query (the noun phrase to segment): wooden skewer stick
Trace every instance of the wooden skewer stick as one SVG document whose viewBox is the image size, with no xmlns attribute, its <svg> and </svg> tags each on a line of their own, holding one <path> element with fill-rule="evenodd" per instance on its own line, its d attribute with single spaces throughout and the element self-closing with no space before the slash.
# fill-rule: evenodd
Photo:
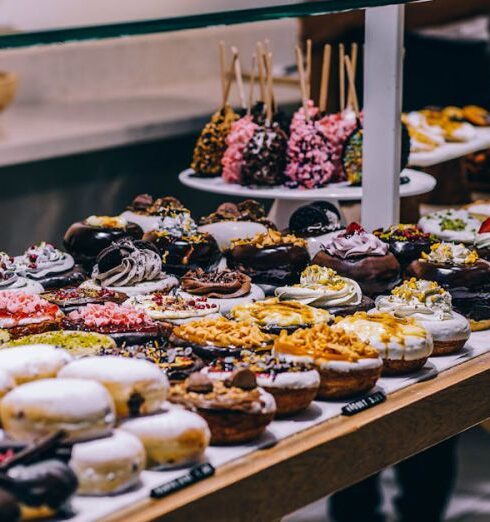
<svg viewBox="0 0 490 522">
<path fill-rule="evenodd" d="M 265 79 L 264 74 L 263 57 L 264 51 L 261 42 L 257 42 L 256 49 L 258 69 L 258 74 L 260 90 L 260 97 L 261 101 L 265 103 L 265 95 L 266 97 L 265 88 Z"/>
<path fill-rule="evenodd" d="M 221 89 L 222 93 L 222 105 L 224 108 L 225 102 L 226 78 L 226 73 L 225 71 L 226 67 L 225 62 L 226 64 L 226 52 L 225 43 L 222 39 L 219 43 L 220 68 Z"/>
<path fill-rule="evenodd" d="M 351 52 L 350 57 L 352 68 L 354 86 L 356 82 L 357 58 L 358 60 L 358 44 L 354 42 L 351 45 Z M 348 106 L 351 107 L 353 106 L 352 91 L 350 88 L 347 103 Z"/>
<path fill-rule="evenodd" d="M 353 107 L 357 117 L 359 117 L 359 106 L 358 99 L 354 82 L 352 66 L 351 59 L 347 56 L 345 56 L 345 66 L 347 70 L 348 81 L 352 94 L 353 103 Z"/>
<path fill-rule="evenodd" d="M 225 87 L 224 107 L 227 104 L 231 88 L 231 86 L 233 82 L 235 66 L 236 61 L 238 58 L 238 54 L 233 53 L 233 56 L 231 65 L 226 76 L 227 78 L 226 89 Z"/>
<path fill-rule="evenodd" d="M 305 119 L 309 121 L 309 114 L 307 105 L 305 76 L 304 72 L 303 57 L 301 50 L 298 45 L 296 47 L 296 54 L 297 66 L 300 79 L 300 84 L 302 103 L 305 115 Z"/>
<path fill-rule="evenodd" d="M 311 99 L 311 85 L 312 63 L 312 40 L 307 38 L 306 47 L 306 86 L 307 90 L 306 92 L 307 100 Z"/>
<path fill-rule="evenodd" d="M 265 57 L 267 64 L 267 91 L 268 95 L 267 108 L 267 120 L 272 123 L 274 98 L 273 93 L 272 70 L 272 53 L 269 52 Z"/>
<path fill-rule="evenodd" d="M 326 111 L 327 107 L 328 97 L 328 91 L 330 71 L 331 57 L 331 52 L 332 48 L 330 44 L 325 44 L 324 46 L 323 57 L 322 70 L 320 91 L 319 108 L 322 113 Z"/>
<path fill-rule="evenodd" d="M 233 46 L 231 49 L 234 55 L 236 54 L 237 58 L 235 62 L 235 68 L 234 66 L 235 76 L 239 93 L 240 104 L 243 110 L 247 108 L 245 92 L 242 75 L 239 53 L 236 47 Z"/>
<path fill-rule="evenodd" d="M 340 111 L 343 111 L 345 107 L 345 75 L 344 71 L 345 71 L 344 67 L 345 67 L 344 63 L 345 51 L 344 44 L 339 44 L 339 75 L 340 97 Z"/>
<path fill-rule="evenodd" d="M 255 76 L 256 62 L 256 58 L 255 53 L 252 57 L 252 63 L 250 77 L 249 91 L 249 95 L 247 111 L 247 115 L 250 115 L 251 113 L 252 108 L 254 99 L 254 90 Z"/>
</svg>

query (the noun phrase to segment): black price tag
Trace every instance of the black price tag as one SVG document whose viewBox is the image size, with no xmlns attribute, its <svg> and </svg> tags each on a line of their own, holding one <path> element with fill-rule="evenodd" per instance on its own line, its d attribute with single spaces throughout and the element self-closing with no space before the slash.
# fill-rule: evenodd
<svg viewBox="0 0 490 522">
<path fill-rule="evenodd" d="M 194 467 L 186 474 L 173 480 L 163 484 L 151 490 L 150 495 L 151 498 L 160 499 L 174 492 L 178 491 L 199 481 L 211 476 L 215 473 L 215 469 L 210 463 L 204 463 Z"/>
<path fill-rule="evenodd" d="M 386 400 L 386 396 L 383 391 L 378 391 L 369 395 L 357 400 L 351 402 L 342 407 L 341 411 L 343 415 L 347 416 L 351 416 L 356 414 L 367 409 L 382 403 Z"/>
</svg>

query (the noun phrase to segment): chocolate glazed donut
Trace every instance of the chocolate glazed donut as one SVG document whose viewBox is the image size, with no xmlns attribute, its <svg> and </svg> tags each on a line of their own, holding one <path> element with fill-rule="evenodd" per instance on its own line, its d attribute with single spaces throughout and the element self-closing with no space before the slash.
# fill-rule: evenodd
<svg viewBox="0 0 490 522">
<path fill-rule="evenodd" d="M 333 256 L 322 250 L 320 250 L 313 259 L 311 263 L 334 269 L 339 275 L 353 279 L 358 282 L 364 294 L 370 297 L 388 293 L 400 282 L 400 265 L 392 253 L 380 256 L 371 255 L 344 259 Z"/>
<path fill-rule="evenodd" d="M 405 271 L 409 264 L 415 260 L 421 258 L 423 252 L 428 253 L 430 252 L 431 242 L 424 240 L 418 240 L 414 241 L 389 241 L 388 244 L 390 250 L 399 262 L 402 268 L 402 271 Z"/>
<path fill-rule="evenodd" d="M 254 283 L 281 286 L 297 283 L 301 273 L 309 262 L 309 255 L 305 247 L 289 244 L 281 244 L 269 247 L 259 248 L 252 244 L 242 244 L 234 247 L 226 253 L 229 267 L 240 271 L 251 277 Z"/>
</svg>

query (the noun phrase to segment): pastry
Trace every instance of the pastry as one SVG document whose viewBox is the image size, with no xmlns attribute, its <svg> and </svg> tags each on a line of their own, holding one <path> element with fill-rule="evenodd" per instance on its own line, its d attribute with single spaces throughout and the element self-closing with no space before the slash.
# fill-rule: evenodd
<svg viewBox="0 0 490 522">
<path fill-rule="evenodd" d="M 473 217 L 479 220 L 483 221 L 490 217 L 490 200 L 486 199 L 477 200 L 470 203 L 461 207 L 464 209 Z"/>
<path fill-rule="evenodd" d="M 354 280 L 358 282 L 364 294 L 370 297 L 390 291 L 400 281 L 400 266 L 394 255 L 389 251 L 388 246 L 372 234 L 366 233 L 361 226 L 352 222 L 344 231 L 339 232 L 323 245 L 320 251 L 313 257 L 312 264 L 332 268 L 340 275 Z"/>
<path fill-rule="evenodd" d="M 157 249 L 150 243 L 145 241 L 126 238 L 113 243 L 98 254 L 92 274 L 92 279 L 82 284 L 82 288 L 97 290 L 105 289 L 131 296 L 140 295 L 152 292 L 167 292 L 178 285 L 178 280 L 162 271 L 162 263 Z"/>
<path fill-rule="evenodd" d="M 464 119 L 473 125 L 481 127 L 486 127 L 490 125 L 490 115 L 488 111 L 484 108 L 479 106 L 473 105 L 467 105 L 462 108 L 462 115 Z"/>
<path fill-rule="evenodd" d="M 362 291 L 358 283 L 351 279 L 339 276 L 334 270 L 316 265 L 310 265 L 302 272 L 299 284 L 276 288 L 275 295 L 281 300 L 293 300 L 311 306 L 327 309 L 331 314 L 344 316 L 359 311 L 367 311 L 375 304 L 371 299 L 362 295 Z"/>
<path fill-rule="evenodd" d="M 267 219 L 264 206 L 255 200 L 248 199 L 238 203 L 228 202 L 220 204 L 215 212 L 201 218 L 199 221 L 200 226 L 224 222 L 230 223 L 230 221 L 237 222 L 245 221 L 264 225 L 267 228 L 275 228 L 275 225 Z"/>
<path fill-rule="evenodd" d="M 286 330 L 290 333 L 298 328 L 306 328 L 316 324 L 324 322 L 329 323 L 333 318 L 328 311 L 310 306 L 294 300 L 281 301 L 277 298 L 270 298 L 266 300 L 244 304 L 235 306 L 230 312 L 230 317 L 236 321 L 252 323 L 257 325 L 264 331 L 270 333 L 277 334 L 282 330 Z"/>
<path fill-rule="evenodd" d="M 425 215 L 420 218 L 419 223 L 420 228 L 426 233 L 432 234 L 442 241 L 462 242 L 470 244 L 474 242 L 476 234 L 480 226 L 480 221 L 472 217 L 467 210 L 460 209 L 460 210 L 449 209 L 447 210 L 438 211 Z"/>
<path fill-rule="evenodd" d="M 95 380 L 105 386 L 114 401 L 117 417 L 121 418 L 154 413 L 158 411 L 166 398 L 169 385 L 166 377 L 157 366 L 146 360 L 113 356 L 96 356 L 81 358 L 65 366 L 58 374 L 59 378 Z"/>
<path fill-rule="evenodd" d="M 146 460 L 145 449 L 139 439 L 126 431 L 117 429 L 111 437 L 75 444 L 72 449 L 69 465 L 76 475 L 79 483 L 77 495 L 112 495 L 124 492 L 138 484 L 141 471 L 144 469 Z"/>
<path fill-rule="evenodd" d="M 260 354 L 248 351 L 242 351 L 239 356 L 220 358 L 212 362 L 201 371 L 213 379 L 227 380 L 236 369 L 247 368 L 254 372 L 258 385 L 274 397 L 276 404 L 276 417 L 286 417 L 301 412 L 309 406 L 317 394 L 320 383 L 320 377 L 312 364 L 282 360 L 278 357 L 267 354 Z"/>
<path fill-rule="evenodd" d="M 355 334 L 364 342 L 369 344 L 372 348 L 376 349 L 383 360 L 383 375 L 396 375 L 410 373 L 420 370 L 425 364 L 433 349 L 433 342 L 431 334 L 418 322 L 410 317 L 398 318 L 388 313 L 374 313 L 358 312 L 353 315 L 344 318 L 337 322 L 335 327 L 340 328 L 351 334 Z"/>
<path fill-rule="evenodd" d="M 240 240 L 232 241 L 230 248 L 226 253 L 229 268 L 238 270 L 250 276 L 254 283 L 277 286 L 294 283 L 298 281 L 301 272 L 309 262 L 309 257 L 305 240 L 289 234 L 285 235 L 270 229 L 266 233 L 257 235 L 252 240 Z"/>
<path fill-rule="evenodd" d="M 388 244 L 390 250 L 397 259 L 401 266 L 403 271 L 413 261 L 420 258 L 423 252 L 430 253 L 430 248 L 433 244 L 438 242 L 437 238 L 432 234 L 423 232 L 418 225 L 403 224 L 393 225 L 387 229 L 379 229 L 372 232 L 382 241 Z"/>
<path fill-rule="evenodd" d="M 120 216 L 129 222 L 136 223 L 145 232 L 158 228 L 161 218 L 171 212 L 180 211 L 187 211 L 181 202 L 175 198 L 170 196 L 159 198 L 155 201 L 152 196 L 147 194 L 140 194 L 134 198 L 132 202 Z"/>
<path fill-rule="evenodd" d="M 113 302 L 119 304 L 123 303 L 128 297 L 126 294 L 103 288 L 99 289 L 91 288 L 78 287 L 76 288 L 64 288 L 42 293 L 41 297 L 49 302 L 59 306 L 64 313 L 68 313 L 88 304 L 103 304 L 107 302 Z"/>
<path fill-rule="evenodd" d="M 226 149 L 226 139 L 231 130 L 233 124 L 239 117 L 231 107 L 227 104 L 218 111 L 213 114 L 210 121 L 205 125 L 195 145 L 191 167 L 199 177 L 217 177 L 221 175 L 222 171 L 222 159 Z"/>
<path fill-rule="evenodd" d="M 165 412 L 155 415 L 129 420 L 121 424 L 120 429 L 137 437 L 143 444 L 147 454 L 148 467 L 168 468 L 193 464 L 200 461 L 210 441 L 210 432 L 206 421 L 200 416 L 195 413 L 177 408 L 172 408 Z"/>
<path fill-rule="evenodd" d="M 273 341 L 274 336 L 261 331 L 257 325 L 249 323 L 241 323 L 221 317 L 216 319 L 205 319 L 191 322 L 175 327 L 170 338 L 171 343 L 177 346 L 191 346 L 196 354 L 206 359 L 211 359 L 221 356 L 232 355 L 238 353 L 243 349 L 258 351 L 270 349 Z"/>
<path fill-rule="evenodd" d="M 164 372 L 171 383 L 182 381 L 192 373 L 201 369 L 204 365 L 203 361 L 193 353 L 192 347 L 169 347 L 166 345 L 156 342 L 141 345 L 118 347 L 101 347 L 97 355 L 113 355 L 132 358 L 145 359 L 156 365 Z"/>
<path fill-rule="evenodd" d="M 347 333 L 338 327 L 332 328 L 323 323 L 308 329 L 298 330 L 289 336 L 284 330 L 274 342 L 274 355 L 287 361 L 308 363 L 314 365 L 320 376 L 320 382 L 317 398 L 322 399 L 334 399 L 345 398 L 365 392 L 373 387 L 381 374 L 382 362 L 376 350 L 363 342 L 355 334 Z"/>
<path fill-rule="evenodd" d="M 24 442 L 31 442 L 43 436 L 62 430 L 65 434 L 65 440 L 70 441 L 99 437 L 108 434 L 114 425 L 115 419 L 114 403 L 104 386 L 94 381 L 75 379 L 45 379 L 24 384 L 15 388 L 5 396 L 0 404 L 0 412 L 2 425 L 7 435 L 16 440 Z"/>
<path fill-rule="evenodd" d="M 406 125 L 409 135 L 411 152 L 429 152 L 444 144 L 445 142 L 444 133 L 441 127 L 434 125 L 429 125 L 425 116 L 416 110 L 412 112 L 403 114 L 402 115 L 401 121 Z"/>
<path fill-rule="evenodd" d="M 0 252 L 0 291 L 20 291 L 27 294 L 39 294 L 43 292 L 44 288 L 40 283 L 19 275 L 17 271 L 17 267 L 14 258 L 3 252 Z"/>
<path fill-rule="evenodd" d="M 111 336 L 117 344 L 140 344 L 148 341 L 165 339 L 171 331 L 171 324 L 153 321 L 147 314 L 130 306 L 117 304 L 109 302 L 103 305 L 89 305 L 69 313 L 67 318 L 63 320 L 64 329 L 71 330 L 78 330 L 101 333 Z"/>
<path fill-rule="evenodd" d="M 197 269 L 192 271 L 187 272 L 180 280 L 181 290 L 180 295 L 186 298 L 201 296 L 207 297 L 209 303 L 219 305 L 221 313 L 228 313 L 233 306 L 242 303 L 264 299 L 264 293 L 260 287 L 251 283 L 251 278 L 247 275 L 239 271 L 227 269 L 207 272 L 201 269 Z"/>
<path fill-rule="evenodd" d="M 58 329 L 63 314 L 57 306 L 48 302 L 37 295 L 20 292 L 0 291 L 0 328 L 5 329 L 11 340 L 26 335 Z"/>
<path fill-rule="evenodd" d="M 46 242 L 42 242 L 28 248 L 23 255 L 15 257 L 14 261 L 16 272 L 21 276 L 41 284 L 44 290 L 50 290 L 68 286 L 74 286 L 79 284 L 84 281 L 86 277 L 82 270 L 76 266 L 72 256 L 56 248 L 52 245 Z"/>
<path fill-rule="evenodd" d="M 60 330 L 25 336 L 2 345 L 2 348 L 6 347 L 39 344 L 50 345 L 62 348 L 74 356 L 96 355 L 103 348 L 110 348 L 115 347 L 115 341 L 110 337 L 105 335 L 92 332 Z"/>
<path fill-rule="evenodd" d="M 169 400 L 199 414 L 208 424 L 211 434 L 211 444 L 217 445 L 226 444 L 241 444 L 255 439 L 261 435 L 272 420 L 276 411 L 275 401 L 271 394 L 258 387 L 254 373 L 247 369 L 240 369 L 235 372 L 225 381 L 213 380 L 201 373 L 192 374 L 185 382 L 173 386 L 171 390 Z"/>
<path fill-rule="evenodd" d="M 432 109 L 425 109 L 418 112 L 425 117 L 427 124 L 431 126 L 436 126 L 443 130 L 442 131 L 444 138 L 447 142 L 466 142 L 472 140 L 476 135 L 474 127 L 470 124 L 466 122 L 456 121 L 453 117 L 452 111 L 444 111 Z"/>
<path fill-rule="evenodd" d="M 486 260 L 490 260 L 490 216 L 482 223 L 475 237 L 474 246 L 479 256 L 480 257 Z"/>
<path fill-rule="evenodd" d="M 434 346 L 432 355 L 443 355 L 455 353 L 463 347 L 470 335 L 470 325 L 467 319 L 452 310 L 451 295 L 435 282 L 412 278 L 392 290 L 391 295 L 376 297 L 376 310 L 380 312 L 388 312 L 399 318 L 410 317 L 416 319 L 433 337 Z"/>
<path fill-rule="evenodd" d="M 77 263 L 79 263 L 90 273 L 97 257 L 99 253 L 113 242 L 123 238 L 141 239 L 143 231 L 137 224 L 129 222 L 120 217 L 98 216 L 90 216 L 84 220 L 73 224 L 67 229 L 63 241 L 66 249 L 73 257 Z"/>
<path fill-rule="evenodd" d="M 217 243 L 213 236 L 208 233 L 198 231 L 197 225 L 188 212 L 171 213 L 162 220 L 158 229 L 145 233 L 144 239 L 154 244 L 160 253 L 164 268 L 172 273 L 180 275 L 188 270 L 200 267 L 208 269 L 216 265 L 220 258 L 221 254 Z"/>
<path fill-rule="evenodd" d="M 16 386 L 16 382 L 12 375 L 8 372 L 2 368 L 0 368 L 0 400 L 9 392 Z M 1 521 L 1 516 L 0 519 Z"/>
<path fill-rule="evenodd" d="M 289 232 L 296 236 L 306 239 L 308 251 L 313 258 L 320 249 L 322 244 L 327 241 L 336 232 L 341 229 L 341 219 L 339 211 L 332 203 L 325 201 L 316 201 L 307 205 L 300 207 L 292 213 L 289 222 Z"/>
<path fill-rule="evenodd" d="M 21 346 L 7 348 L 0 350 L 0 369 L 8 373 L 15 381 L 17 385 L 32 381 L 37 380 L 55 377 L 61 368 L 70 362 L 73 359 L 67 351 L 49 345 L 37 344 Z"/>
<path fill-rule="evenodd" d="M 209 302 L 206 297 L 194 297 L 186 298 L 176 295 L 167 295 L 155 292 L 150 294 L 135 296 L 127 300 L 125 304 L 144 311 L 150 318 L 156 321 L 167 321 L 173 324 L 179 324 L 203 317 L 216 316 L 220 310 L 219 305 Z"/>
</svg>

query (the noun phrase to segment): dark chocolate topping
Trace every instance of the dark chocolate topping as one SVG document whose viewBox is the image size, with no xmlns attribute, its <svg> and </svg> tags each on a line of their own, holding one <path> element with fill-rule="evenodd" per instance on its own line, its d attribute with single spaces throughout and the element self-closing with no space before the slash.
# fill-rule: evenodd
<svg viewBox="0 0 490 522">
<path fill-rule="evenodd" d="M 229 387 L 235 387 L 239 388 L 243 390 L 252 390 L 256 388 L 257 384 L 255 374 L 250 370 L 246 368 L 234 370 L 230 377 L 225 380 L 225 385 Z"/>
<path fill-rule="evenodd" d="M 328 202 L 319 201 L 301 207 L 294 211 L 289 220 L 289 231 L 294 234 L 302 236 L 316 236 L 341 229 L 340 218 L 340 213 L 334 205 Z"/>
<path fill-rule="evenodd" d="M 141 211 L 146 211 L 153 203 L 153 198 L 151 195 L 147 194 L 140 194 L 134 198 L 129 208 L 130 210 Z"/>
</svg>

